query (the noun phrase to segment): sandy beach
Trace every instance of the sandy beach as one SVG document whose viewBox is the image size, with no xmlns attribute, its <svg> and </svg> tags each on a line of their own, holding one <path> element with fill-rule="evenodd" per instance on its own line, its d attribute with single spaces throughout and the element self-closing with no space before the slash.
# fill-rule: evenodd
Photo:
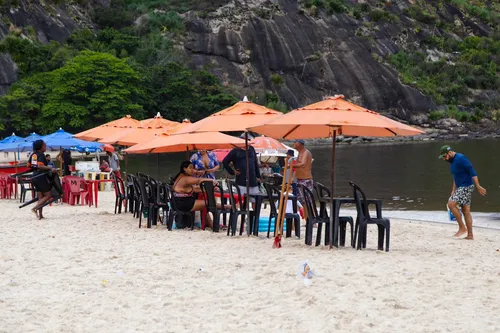
<svg viewBox="0 0 500 333">
<path fill-rule="evenodd" d="M 282 249 L 272 249 L 272 239 L 252 237 L 227 237 L 224 233 L 216 234 L 206 231 L 169 231 L 163 226 L 147 229 L 138 229 L 138 221 L 129 214 L 113 215 L 114 193 L 107 192 L 100 195 L 100 208 L 55 205 L 46 209 L 44 221 L 37 221 L 28 208 L 18 209 L 18 201 L 1 199 L 0 207 L 3 217 L 0 226 L 0 332 L 239 332 L 500 332 L 500 230 L 476 228 L 474 242 L 451 238 L 457 227 L 450 224 L 433 224 L 393 218 L 391 249 L 389 253 L 376 251 L 376 228 L 369 229 L 368 249 L 361 251 L 345 248 L 329 250 L 324 247 L 307 247 L 302 240 L 284 239 Z M 307 288 L 298 276 L 298 265 L 307 259 L 316 275 Z"/>
</svg>

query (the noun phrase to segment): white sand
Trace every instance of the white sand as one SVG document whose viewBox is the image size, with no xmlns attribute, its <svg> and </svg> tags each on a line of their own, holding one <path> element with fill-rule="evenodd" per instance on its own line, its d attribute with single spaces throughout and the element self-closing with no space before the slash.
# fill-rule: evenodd
<svg viewBox="0 0 500 333">
<path fill-rule="evenodd" d="M 474 242 L 452 239 L 455 226 L 392 220 L 391 252 L 384 253 L 374 250 L 376 243 L 375 227 L 370 229 L 367 250 L 358 251 L 348 248 L 333 250 L 305 246 L 302 240 L 283 240 L 284 247 L 278 250 L 271 248 L 272 240 L 261 238 L 234 237 L 198 231 L 167 231 L 164 226 L 149 229 L 137 229 L 138 223 L 130 214 L 115 216 L 112 212 L 113 193 L 100 194 L 100 208 L 54 206 L 46 209 L 46 221 L 36 221 L 27 208 L 19 210 L 15 201 L 0 201 L 0 210 L 3 216 L 0 226 L 0 332 L 194 332 L 422 332 L 500 332 L 500 231 L 477 228 Z M 311 287 L 307 288 L 297 276 L 298 265 L 307 258 L 318 276 L 313 278 Z"/>
</svg>

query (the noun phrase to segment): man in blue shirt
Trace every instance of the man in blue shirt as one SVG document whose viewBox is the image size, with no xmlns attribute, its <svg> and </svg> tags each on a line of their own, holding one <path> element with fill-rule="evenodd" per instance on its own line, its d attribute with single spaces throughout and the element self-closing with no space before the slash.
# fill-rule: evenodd
<svg viewBox="0 0 500 333">
<path fill-rule="evenodd" d="M 468 234 L 464 239 L 473 240 L 472 219 L 470 208 L 471 204 L 472 193 L 475 187 L 482 196 L 486 195 L 486 189 L 480 186 L 476 172 L 467 158 L 462 154 L 454 152 L 448 144 L 441 147 L 439 157 L 450 163 L 450 170 L 453 176 L 453 182 L 451 194 L 448 202 L 448 206 L 456 219 L 459 226 L 459 231 L 455 234 L 455 238 Z M 466 225 L 464 225 L 458 206 L 461 206 Z"/>
</svg>

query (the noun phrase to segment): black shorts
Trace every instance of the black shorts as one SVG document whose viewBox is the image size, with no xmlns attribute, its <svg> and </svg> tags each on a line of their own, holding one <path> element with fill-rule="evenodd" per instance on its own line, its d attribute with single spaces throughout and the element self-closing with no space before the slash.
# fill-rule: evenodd
<svg viewBox="0 0 500 333">
<path fill-rule="evenodd" d="M 194 205 L 197 199 L 193 196 L 189 196 L 187 197 L 174 197 L 175 204 L 177 209 L 184 212 L 190 212 Z"/>
<path fill-rule="evenodd" d="M 52 185 L 50 180 L 49 179 L 48 175 L 40 175 L 33 178 L 32 177 L 32 182 L 37 192 L 39 192 L 46 193 L 51 191 Z"/>
</svg>

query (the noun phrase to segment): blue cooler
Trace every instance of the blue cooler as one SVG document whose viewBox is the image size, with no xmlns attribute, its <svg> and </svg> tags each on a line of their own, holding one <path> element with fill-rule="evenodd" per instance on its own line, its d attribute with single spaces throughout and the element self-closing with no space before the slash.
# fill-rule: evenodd
<svg viewBox="0 0 500 333">
<path fill-rule="evenodd" d="M 262 232 L 266 232 L 267 234 L 268 229 L 269 217 L 261 217 L 259 218 L 259 222 L 258 229 L 259 233 Z M 271 229 L 270 227 L 271 234 L 274 230 L 275 226 L 275 219 L 274 217 L 271 221 Z M 284 231 L 286 231 L 286 219 L 284 222 Z"/>
</svg>

